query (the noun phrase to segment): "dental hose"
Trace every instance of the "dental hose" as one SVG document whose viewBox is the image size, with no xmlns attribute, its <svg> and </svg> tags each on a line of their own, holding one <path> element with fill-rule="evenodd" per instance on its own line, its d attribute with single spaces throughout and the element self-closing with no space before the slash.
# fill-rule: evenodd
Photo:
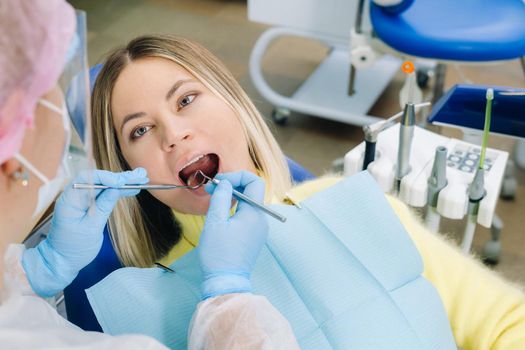
<svg viewBox="0 0 525 350">
<path fill-rule="evenodd" d="M 365 149 L 363 165 L 363 170 L 367 170 L 369 164 L 375 160 L 376 145 L 376 141 L 370 141 L 365 138 Z"/>
<path fill-rule="evenodd" d="M 468 190 L 469 200 L 467 212 L 467 222 L 461 247 L 464 254 L 468 254 L 471 247 L 477 222 L 477 218 L 481 201 L 485 196 L 486 192 L 484 188 L 484 165 L 486 154 L 486 150 L 488 142 L 488 137 L 490 129 L 492 106 L 492 101 L 494 97 L 494 93 L 492 88 L 488 88 L 486 94 L 486 105 L 484 131 L 480 156 L 479 164 L 472 182 L 470 185 Z"/>
</svg>

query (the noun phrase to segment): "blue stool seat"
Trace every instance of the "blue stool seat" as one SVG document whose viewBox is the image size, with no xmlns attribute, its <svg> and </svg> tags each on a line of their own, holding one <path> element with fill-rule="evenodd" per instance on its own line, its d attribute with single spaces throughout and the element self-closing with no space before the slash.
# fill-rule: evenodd
<svg viewBox="0 0 525 350">
<path fill-rule="evenodd" d="M 462 61 L 495 61 L 520 58 L 525 55 L 525 3 L 521 0 L 415 0 L 406 10 L 399 13 L 393 13 L 371 2 L 370 9 L 370 15 L 374 30 L 379 39 L 394 49 L 408 55 L 439 60 Z"/>
</svg>

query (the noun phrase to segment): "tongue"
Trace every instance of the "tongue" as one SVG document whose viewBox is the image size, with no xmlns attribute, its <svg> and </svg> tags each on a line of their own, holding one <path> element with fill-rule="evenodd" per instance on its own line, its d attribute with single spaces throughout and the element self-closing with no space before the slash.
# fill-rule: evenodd
<svg viewBox="0 0 525 350">
<path fill-rule="evenodd" d="M 215 154 L 208 154 L 200 159 L 196 162 L 186 167 L 179 172 L 179 176 L 183 182 L 184 182 L 188 185 L 193 186 L 202 183 L 204 179 L 203 179 L 202 175 L 198 174 L 197 171 L 202 171 L 207 177 L 213 178 L 217 174 L 218 168 L 218 156 Z"/>
<path fill-rule="evenodd" d="M 193 187 L 200 186 L 208 181 L 207 180 L 202 174 L 203 174 L 200 170 L 196 172 L 192 174 L 191 174 L 186 183 L 189 186 Z"/>
</svg>

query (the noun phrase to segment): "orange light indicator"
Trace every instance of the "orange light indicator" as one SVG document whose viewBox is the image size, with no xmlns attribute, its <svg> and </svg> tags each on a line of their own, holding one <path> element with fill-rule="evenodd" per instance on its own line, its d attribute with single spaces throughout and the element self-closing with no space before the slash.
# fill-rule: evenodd
<svg viewBox="0 0 525 350">
<path fill-rule="evenodd" d="M 409 74 L 414 72 L 414 64 L 410 61 L 405 61 L 404 63 L 403 61 L 402 68 L 401 66 L 403 72 Z"/>
</svg>

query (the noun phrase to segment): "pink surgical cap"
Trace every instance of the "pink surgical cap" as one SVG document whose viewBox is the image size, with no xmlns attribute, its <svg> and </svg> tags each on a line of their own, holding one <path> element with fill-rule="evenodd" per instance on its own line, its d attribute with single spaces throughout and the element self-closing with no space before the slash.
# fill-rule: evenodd
<svg viewBox="0 0 525 350">
<path fill-rule="evenodd" d="M 32 125 L 36 104 L 39 98 L 56 85 L 64 66 L 66 53 L 76 28 L 76 21 L 74 9 L 63 0 L 0 0 L 0 164 L 15 154 L 21 148 L 25 128 Z"/>
</svg>

